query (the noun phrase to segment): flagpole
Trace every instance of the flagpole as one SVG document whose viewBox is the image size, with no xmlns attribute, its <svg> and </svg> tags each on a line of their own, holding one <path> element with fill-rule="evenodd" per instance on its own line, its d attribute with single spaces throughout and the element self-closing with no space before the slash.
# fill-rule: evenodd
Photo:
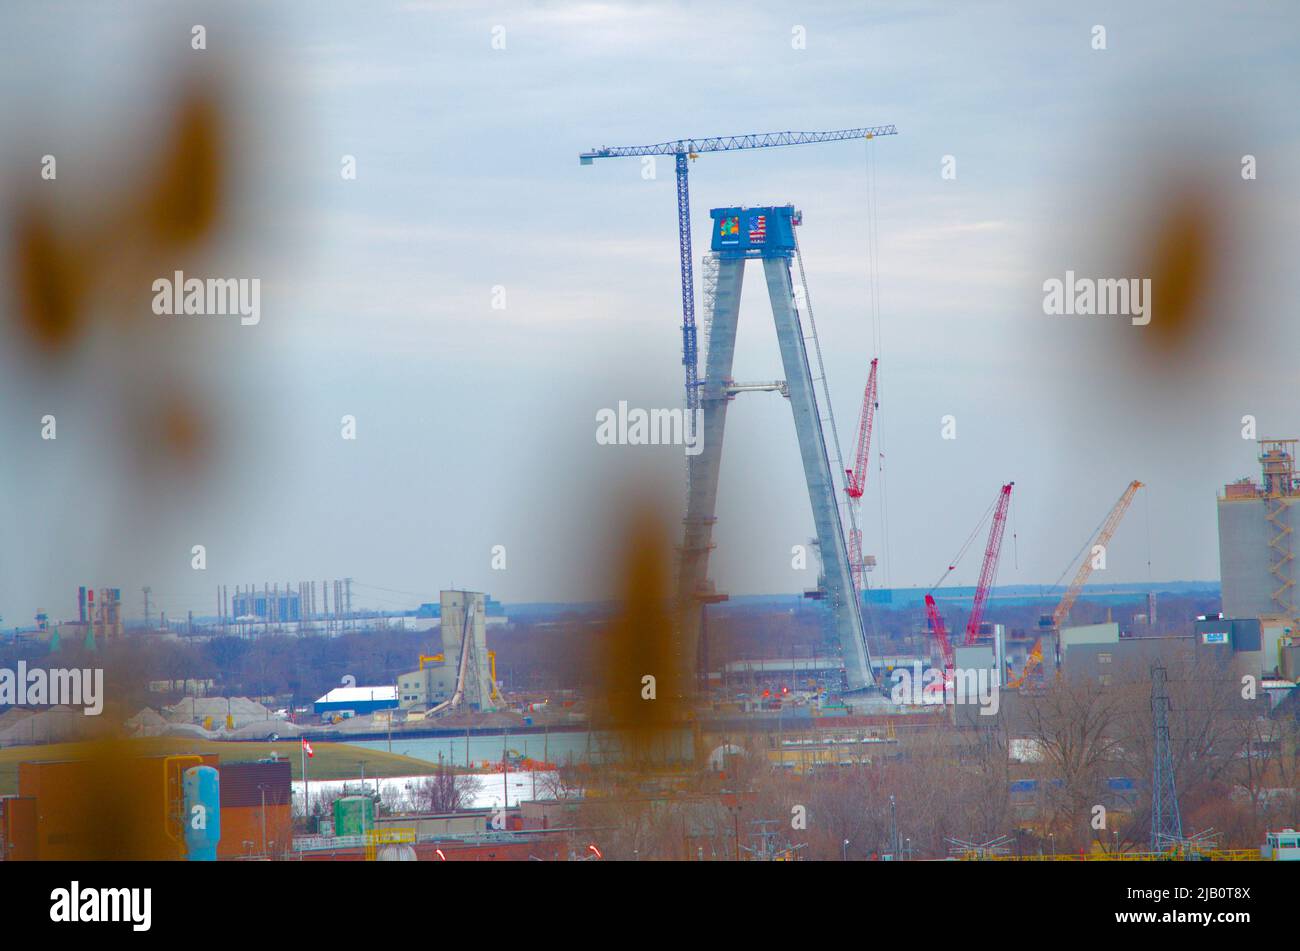
<svg viewBox="0 0 1300 951">
<path fill-rule="evenodd" d="M 306 820 L 310 822 L 309 791 L 305 738 L 300 738 L 300 752 L 304 785 L 304 815 Z"/>
</svg>

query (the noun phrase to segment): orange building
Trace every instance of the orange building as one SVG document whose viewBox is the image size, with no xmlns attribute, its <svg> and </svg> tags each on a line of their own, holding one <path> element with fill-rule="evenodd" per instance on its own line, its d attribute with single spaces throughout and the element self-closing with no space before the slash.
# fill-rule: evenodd
<svg viewBox="0 0 1300 951">
<path fill-rule="evenodd" d="M 40 860 L 163 860 L 184 858 L 184 841 L 180 822 L 182 771 L 196 765 L 218 766 L 218 756 L 193 754 L 139 757 L 114 744 L 95 744 L 85 760 L 19 763 L 18 803 L 11 809 L 15 819 L 5 838 L 12 843 L 12 857 L 24 856 Z M 22 801 L 31 800 L 34 805 L 28 808 Z"/>
<path fill-rule="evenodd" d="M 140 757 L 125 746 L 97 744 L 80 760 L 19 763 L 19 796 L 0 800 L 0 852 L 6 860 L 181 860 L 186 855 L 182 824 L 182 776 L 185 769 L 199 765 L 216 767 L 220 775 L 221 834 L 217 852 L 220 859 L 282 855 L 292 849 L 291 772 L 289 761 L 220 764 L 217 754 L 191 754 Z"/>
<path fill-rule="evenodd" d="M 292 851 L 291 768 L 289 760 L 225 763 L 220 768 L 221 839 L 218 845 L 218 858 L 281 857 Z"/>
</svg>

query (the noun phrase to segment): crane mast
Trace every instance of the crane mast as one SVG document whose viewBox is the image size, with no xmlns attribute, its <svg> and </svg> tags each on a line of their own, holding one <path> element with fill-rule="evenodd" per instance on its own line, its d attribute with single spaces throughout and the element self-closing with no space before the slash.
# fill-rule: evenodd
<svg viewBox="0 0 1300 951">
<path fill-rule="evenodd" d="M 965 642 L 967 646 L 974 644 L 978 636 L 985 606 L 996 574 L 1012 490 L 1015 482 L 1009 482 L 1001 487 L 995 509 L 971 612 L 966 631 Z"/>
</svg>

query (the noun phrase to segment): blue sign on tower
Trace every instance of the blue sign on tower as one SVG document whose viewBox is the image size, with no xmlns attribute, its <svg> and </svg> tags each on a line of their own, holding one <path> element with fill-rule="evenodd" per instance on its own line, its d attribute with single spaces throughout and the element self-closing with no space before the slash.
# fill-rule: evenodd
<svg viewBox="0 0 1300 951">
<path fill-rule="evenodd" d="M 713 220 L 711 249 L 724 259 L 753 258 L 792 257 L 795 250 L 794 227 L 802 223 L 801 213 L 791 205 L 747 208 L 741 207 L 711 209 L 710 213 Z"/>
</svg>

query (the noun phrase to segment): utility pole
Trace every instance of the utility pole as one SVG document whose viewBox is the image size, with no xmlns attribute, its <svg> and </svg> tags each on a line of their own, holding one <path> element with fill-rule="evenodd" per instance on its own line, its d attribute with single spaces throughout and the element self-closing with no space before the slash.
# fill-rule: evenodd
<svg viewBox="0 0 1300 951">
<path fill-rule="evenodd" d="M 304 816 L 310 824 L 310 810 L 309 787 L 307 768 L 306 746 L 304 741 L 300 741 L 300 749 L 303 781 L 304 787 Z"/>
<path fill-rule="evenodd" d="M 259 788 L 261 795 L 261 822 L 262 844 L 262 853 L 263 857 L 267 857 L 266 819 L 266 809 L 265 798 L 266 784 L 259 784 Z"/>
<path fill-rule="evenodd" d="M 895 797 L 892 793 L 889 798 L 890 810 L 891 831 L 890 838 L 890 849 L 896 861 L 899 857 L 899 839 L 898 828 L 896 818 L 896 802 Z"/>
<path fill-rule="evenodd" d="M 740 816 L 741 808 L 738 802 L 734 809 L 733 815 L 734 821 L 735 849 L 735 858 L 738 863 L 741 859 L 740 826 Z"/>
</svg>

